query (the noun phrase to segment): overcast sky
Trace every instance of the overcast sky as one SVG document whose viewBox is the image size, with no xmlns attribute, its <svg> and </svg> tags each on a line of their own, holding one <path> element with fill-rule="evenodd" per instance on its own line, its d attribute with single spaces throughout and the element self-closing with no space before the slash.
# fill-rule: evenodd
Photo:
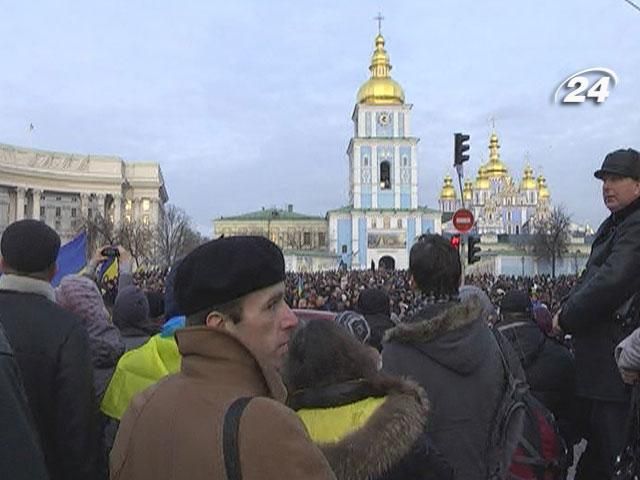
<svg viewBox="0 0 640 480">
<path fill-rule="evenodd" d="M 395 79 L 404 87 L 407 102 L 413 104 L 412 134 L 419 137 L 419 203 L 435 208 L 443 175 L 451 171 L 453 131 L 471 134 L 471 159 L 466 170 L 475 170 L 486 159 L 491 116 L 495 117 L 502 157 L 515 177 L 521 177 L 527 151 L 537 175 L 541 168 L 548 181 L 554 203 L 564 204 L 577 221 L 596 225 L 608 214 L 602 205 L 599 182 L 591 176 L 607 152 L 622 147 L 640 147 L 640 13 L 623 0 L 529 0 L 303 1 L 297 0 L 239 1 L 23 1 L 0 0 L 0 143 L 30 146 L 26 128 L 33 122 L 32 147 L 59 151 L 118 155 L 128 161 L 151 160 L 161 163 L 171 202 L 187 210 L 201 230 L 210 235 L 212 218 L 293 203 L 296 211 L 323 215 L 327 210 L 348 204 L 348 164 L 345 152 L 353 129 L 350 118 L 358 88 L 366 80 L 376 27 L 373 17 L 382 9 L 383 27 Z M 569 75 L 593 66 L 613 69 L 620 80 L 603 104 L 560 105 L 551 100 L 556 89 Z"/>
</svg>

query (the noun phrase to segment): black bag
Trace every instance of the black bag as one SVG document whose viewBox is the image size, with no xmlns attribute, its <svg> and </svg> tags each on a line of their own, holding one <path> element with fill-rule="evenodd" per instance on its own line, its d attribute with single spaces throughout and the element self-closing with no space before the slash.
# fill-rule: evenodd
<svg viewBox="0 0 640 480">
<path fill-rule="evenodd" d="M 558 429 L 556 421 L 552 413 L 528 391 L 523 400 L 526 406 L 526 413 L 523 432 L 513 456 L 508 478 L 510 480 L 564 480 L 569 466 L 569 458 L 567 446 Z"/>
<path fill-rule="evenodd" d="M 239 455 L 238 440 L 239 426 L 241 417 L 244 410 L 252 397 L 242 397 L 235 400 L 230 406 L 225 414 L 223 426 L 223 453 L 227 478 L 229 480 L 242 480 L 241 468 Z"/>
<path fill-rule="evenodd" d="M 528 385 L 523 381 L 515 377 L 506 358 L 502 343 L 507 341 L 499 332 L 491 328 L 500 356 L 504 374 L 505 382 L 504 392 L 496 410 L 490 432 L 487 450 L 487 472 L 486 479 L 491 480 L 503 480 L 507 477 L 513 455 L 517 447 L 517 442 L 511 443 L 509 440 L 520 439 L 523 430 L 526 408 L 524 397 L 528 390 Z"/>
<path fill-rule="evenodd" d="M 631 402 L 630 413 L 627 423 L 627 432 L 625 445 L 622 451 L 616 459 L 612 480 L 636 480 L 640 479 L 640 395 L 639 386 L 636 385 L 633 390 Z"/>
</svg>

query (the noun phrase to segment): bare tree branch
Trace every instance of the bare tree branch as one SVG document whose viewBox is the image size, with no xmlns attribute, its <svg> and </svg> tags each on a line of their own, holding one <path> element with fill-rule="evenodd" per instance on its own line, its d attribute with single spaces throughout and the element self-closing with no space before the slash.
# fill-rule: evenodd
<svg viewBox="0 0 640 480">
<path fill-rule="evenodd" d="M 533 247 L 534 251 L 538 258 L 550 260 L 552 269 L 552 276 L 555 277 L 556 267 L 557 260 L 561 259 L 568 251 L 569 239 L 569 230 L 571 222 L 571 218 L 562 206 L 558 206 L 552 210 L 545 216 L 537 218 L 534 222 L 534 226 L 535 230 Z"/>
</svg>

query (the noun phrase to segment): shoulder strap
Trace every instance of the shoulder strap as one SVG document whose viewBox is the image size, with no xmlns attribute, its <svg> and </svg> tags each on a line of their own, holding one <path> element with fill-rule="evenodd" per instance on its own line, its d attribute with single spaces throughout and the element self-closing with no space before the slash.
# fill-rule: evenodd
<svg viewBox="0 0 640 480">
<path fill-rule="evenodd" d="M 240 421 L 243 412 L 252 397 L 240 397 L 232 403 L 225 414 L 223 428 L 223 453 L 227 480 L 242 480 L 241 466 L 240 463 L 238 443 L 238 437 Z"/>
</svg>

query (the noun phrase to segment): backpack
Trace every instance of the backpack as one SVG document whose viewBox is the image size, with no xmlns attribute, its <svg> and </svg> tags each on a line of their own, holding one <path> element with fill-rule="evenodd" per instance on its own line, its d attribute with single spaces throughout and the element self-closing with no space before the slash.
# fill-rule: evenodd
<svg viewBox="0 0 640 480">
<path fill-rule="evenodd" d="M 518 446 L 518 441 L 522 436 L 526 411 L 524 398 L 528 391 L 528 385 L 514 375 L 506 358 L 503 346 L 507 340 L 494 327 L 490 327 L 494 339 L 496 343 L 501 360 L 504 377 L 504 390 L 495 412 L 489 434 L 486 457 L 487 471 L 486 476 L 487 480 L 503 480 L 507 478 L 513 455 Z"/>
<path fill-rule="evenodd" d="M 525 415 L 523 432 L 513 456 L 507 479 L 512 480 L 564 480 L 569 466 L 569 456 L 567 446 L 560 434 L 553 414 L 528 391 L 522 399 L 525 406 Z"/>
</svg>

